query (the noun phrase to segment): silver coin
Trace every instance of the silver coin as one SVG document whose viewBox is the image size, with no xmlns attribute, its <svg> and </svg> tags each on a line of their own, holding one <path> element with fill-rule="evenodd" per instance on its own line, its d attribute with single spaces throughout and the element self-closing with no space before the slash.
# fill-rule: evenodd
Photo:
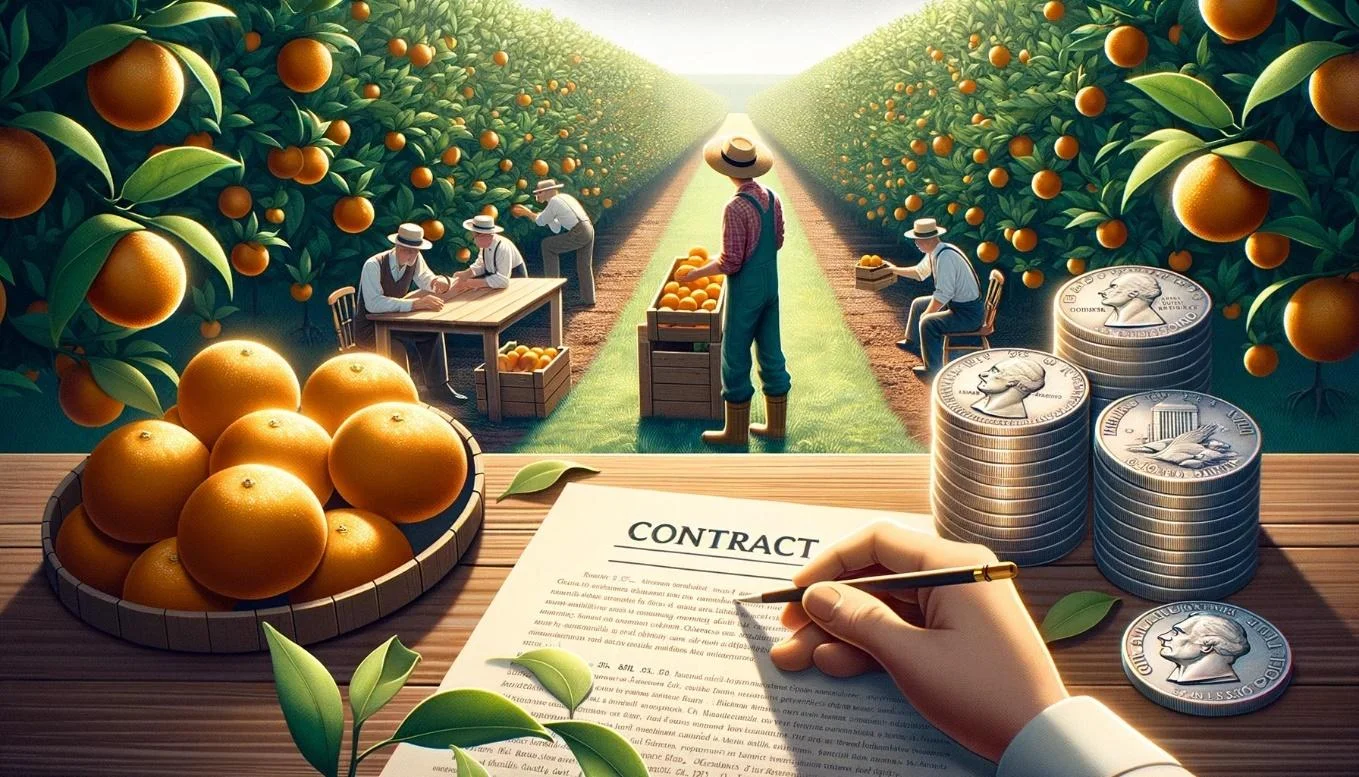
<svg viewBox="0 0 1359 777">
<path fill-rule="evenodd" d="M 1079 478 L 1089 479 L 1089 453 L 1082 451 L 1083 455 L 1077 455 L 1069 462 L 1047 468 L 1040 469 L 1037 463 L 1025 466 L 988 464 L 969 461 L 960 457 L 936 455 L 932 457 L 932 467 L 944 470 L 951 479 L 976 494 L 996 498 L 1006 498 L 1002 493 L 989 493 L 971 487 L 975 485 L 991 489 L 1037 489 L 1056 490 L 1069 485 L 1069 481 Z M 1008 498 L 1030 498 L 1042 492 L 1032 492 L 1027 495 L 1015 493 Z"/>
<path fill-rule="evenodd" d="M 1255 566 L 1239 578 L 1217 586 L 1195 590 L 1178 589 L 1149 584 L 1122 575 L 1105 563 L 1102 556 L 1096 555 L 1094 560 L 1102 575 L 1112 584 L 1124 591 L 1138 597 L 1152 601 L 1170 602 L 1192 597 L 1203 599 L 1215 599 L 1224 598 L 1242 590 L 1253 578 L 1256 570 Z"/>
<path fill-rule="evenodd" d="M 1145 524 L 1148 530 L 1168 534 L 1194 533 L 1207 523 L 1224 522 L 1229 518 L 1237 518 L 1239 513 L 1253 509 L 1258 520 L 1259 502 L 1259 488 L 1246 490 L 1242 496 L 1235 501 L 1207 508 L 1183 509 L 1142 503 L 1128 497 L 1118 489 L 1107 487 L 1103 474 L 1096 474 L 1093 491 L 1106 507 L 1119 507 L 1119 511 L 1110 511 L 1120 516 L 1137 518 L 1128 522 L 1138 526 Z"/>
<path fill-rule="evenodd" d="M 1180 495 L 1201 495 L 1219 491 L 1246 480 L 1258 460 L 1261 446 L 1259 428 L 1245 412 L 1217 397 L 1190 391 L 1157 392 L 1135 394 L 1107 407 L 1099 416 L 1094 430 L 1095 450 L 1117 475 L 1149 490 Z"/>
<path fill-rule="evenodd" d="M 1127 545 L 1124 549 L 1136 556 L 1145 548 L 1181 553 L 1190 552 L 1200 554 L 1196 560 L 1208 561 L 1214 556 L 1225 556 L 1258 539 L 1259 523 L 1253 522 L 1226 531 L 1205 535 L 1180 536 L 1151 533 L 1130 525 L 1109 514 L 1100 505 L 1094 505 L 1093 512 L 1095 522 L 1100 523 L 1115 537 Z"/>
<path fill-rule="evenodd" d="M 1193 511 L 1210 509 L 1233 503 L 1252 495 L 1259 496 L 1259 464 L 1252 465 L 1253 474 L 1246 475 L 1244 481 L 1236 486 L 1213 493 L 1197 496 L 1185 496 L 1160 493 L 1140 487 L 1115 474 L 1098 455 L 1092 458 L 1092 469 L 1096 489 L 1116 492 L 1139 504 L 1159 507 Z"/>
<path fill-rule="evenodd" d="M 1093 523 L 1102 546 L 1119 550 L 1118 557 L 1137 567 L 1135 560 L 1145 560 L 1149 563 L 1171 565 L 1181 568 L 1224 566 L 1253 554 L 1258 554 L 1259 539 L 1258 532 L 1244 534 L 1239 540 L 1228 546 L 1218 547 L 1203 551 L 1182 551 L 1153 548 L 1122 537 L 1103 520 L 1096 518 Z"/>
<path fill-rule="evenodd" d="M 1205 325 L 1202 332 L 1197 332 L 1186 339 L 1161 345 L 1145 343 L 1122 346 L 1105 345 L 1082 339 L 1063 330 L 1058 324 L 1054 327 L 1053 352 L 1063 358 L 1079 354 L 1130 364 L 1143 360 L 1148 361 L 1159 361 L 1179 357 L 1185 353 L 1211 347 L 1211 326 Z"/>
<path fill-rule="evenodd" d="M 987 524 L 976 524 L 941 507 L 936 511 L 937 521 L 969 536 L 1009 543 L 1023 543 L 1025 547 L 1041 547 L 1059 543 L 1080 525 L 1084 525 L 1085 521 L 1083 511 L 1077 509 L 1059 520 L 1055 520 L 1042 525 L 1020 526 L 1012 528 L 998 527 Z"/>
<path fill-rule="evenodd" d="M 976 535 L 1007 540 L 1031 540 L 1051 535 L 1048 541 L 1055 540 L 1069 531 L 1074 523 L 1084 522 L 1087 512 L 1086 505 L 1074 502 L 1046 513 L 1014 518 L 1002 516 L 998 518 L 976 513 L 932 492 L 930 502 L 933 514 L 940 519 Z"/>
<path fill-rule="evenodd" d="M 1027 538 L 1019 540 L 1005 540 L 976 534 L 956 525 L 936 518 L 935 527 L 940 533 L 958 541 L 985 545 L 996 553 L 1001 560 L 1009 559 L 1016 554 L 1028 554 L 1032 555 L 1058 553 L 1067 554 L 1083 540 L 1085 533 L 1085 523 L 1074 524 L 1065 534 L 1060 533 L 1034 538 Z"/>
<path fill-rule="evenodd" d="M 1164 358 L 1153 359 L 1138 351 L 1129 354 L 1129 358 L 1108 358 L 1073 347 L 1064 341 L 1061 346 L 1059 355 L 1088 372 L 1092 371 L 1103 374 L 1132 376 L 1175 372 L 1202 361 L 1204 357 L 1212 352 L 1212 338 L 1196 338 L 1191 342 L 1186 342 L 1180 351 Z"/>
<path fill-rule="evenodd" d="M 1027 501 L 1044 498 L 1053 493 L 1059 493 L 1079 482 L 1089 483 L 1088 467 L 1070 468 L 1045 473 L 1042 477 L 1032 480 L 1015 481 L 1009 480 L 994 481 L 972 476 L 952 469 L 945 460 L 935 459 L 932 468 L 932 476 L 939 480 L 939 485 L 953 491 L 964 491 L 974 496 L 990 499 Z"/>
<path fill-rule="evenodd" d="M 1132 394 L 1153 391 L 1191 391 L 1206 394 L 1204 387 L 1211 384 L 1213 366 L 1209 365 L 1196 375 L 1186 378 L 1171 378 L 1165 377 L 1140 379 L 1140 385 L 1128 385 L 1105 381 L 1103 377 L 1097 379 L 1092 376 L 1092 398 L 1111 399 L 1121 399 Z"/>
<path fill-rule="evenodd" d="M 1071 444 L 1078 438 L 1089 438 L 1090 417 L 1086 414 L 1078 414 L 1067 424 L 1042 433 L 1018 436 L 999 436 L 991 434 L 981 434 L 950 424 L 947 415 L 935 409 L 932 413 L 932 431 L 945 434 L 957 441 L 973 446 L 1001 452 L 1031 451 L 1038 448 L 1053 447 L 1064 444 Z"/>
<path fill-rule="evenodd" d="M 1210 351 L 1205 357 L 1186 365 L 1177 370 L 1169 372 L 1149 371 L 1145 373 L 1130 375 L 1109 374 L 1085 368 L 1086 374 L 1093 386 L 1109 389 L 1137 389 L 1147 391 L 1168 386 L 1174 388 L 1190 385 L 1196 385 L 1203 380 L 1206 374 L 1211 375 L 1212 355 Z"/>
<path fill-rule="evenodd" d="M 1131 565 L 1106 551 L 1106 546 L 1096 539 L 1093 546 L 1095 555 L 1107 568 L 1116 572 L 1124 578 L 1153 586 L 1190 591 L 1207 589 L 1238 580 L 1245 574 L 1253 573 L 1258 568 L 1258 554 L 1248 554 L 1243 561 L 1232 567 L 1225 567 L 1206 575 L 1196 576 L 1182 576 L 1159 574 L 1147 570 L 1140 565 Z"/>
<path fill-rule="evenodd" d="M 932 491 L 985 516 L 994 516 L 1001 520 L 1018 516 L 1031 516 L 1066 507 L 1075 501 L 1086 501 L 1090 488 L 1088 479 L 1080 478 L 1061 490 L 1028 499 L 1010 499 L 981 497 L 957 488 L 947 488 L 947 482 L 934 481 Z"/>
<path fill-rule="evenodd" d="M 1003 560 L 1012 562 L 1024 567 L 1039 566 L 1055 562 L 1069 554 L 1083 541 L 1083 532 L 1074 534 L 1062 542 L 1048 547 L 1013 550 L 1006 550 L 995 547 L 988 541 L 979 543 L 987 546 Z M 947 528 L 936 523 L 936 527 L 941 536 L 961 542 L 975 542 L 953 533 Z"/>
<path fill-rule="evenodd" d="M 1198 563 L 1188 563 L 1177 560 L 1161 560 L 1141 554 L 1134 556 L 1121 549 L 1117 542 L 1110 540 L 1102 524 L 1096 523 L 1093 533 L 1095 546 L 1111 558 L 1151 574 L 1188 578 L 1202 577 L 1213 574 L 1221 570 L 1234 568 L 1244 563 L 1252 556 L 1258 555 L 1258 544 L 1245 547 L 1234 555 L 1217 561 Z"/>
<path fill-rule="evenodd" d="M 1177 511 L 1181 518 L 1167 521 L 1149 517 L 1136 512 L 1131 512 L 1111 502 L 1107 495 L 1097 491 L 1094 501 L 1104 512 L 1128 525 L 1153 534 L 1180 536 L 1200 536 L 1218 534 L 1243 525 L 1260 523 L 1259 501 L 1249 502 L 1237 510 L 1218 514 L 1187 511 Z"/>
<path fill-rule="evenodd" d="M 1207 291 L 1197 283 L 1183 275 L 1155 267 L 1124 265 L 1098 269 L 1073 278 L 1061 287 L 1054 300 L 1055 319 L 1061 327 L 1085 340 L 1108 345 L 1121 346 L 1138 343 L 1157 344 L 1185 339 L 1211 320 L 1212 301 Z"/>
<path fill-rule="evenodd" d="M 977 446 L 955 439 L 951 433 L 936 425 L 932 445 L 937 455 L 946 451 L 955 460 L 961 460 L 983 465 L 1018 466 L 1051 461 L 1060 457 L 1069 464 L 1080 455 L 1088 455 L 1091 446 L 1088 425 L 1083 433 L 1072 437 L 1068 440 L 1049 446 L 1024 450 L 1004 450 Z"/>
<path fill-rule="evenodd" d="M 947 425 L 960 427 L 976 433 L 995 436 L 1029 436 L 1064 426 L 1083 414 L 1088 414 L 1089 384 L 1080 368 L 1050 354 L 1028 349 L 990 349 L 956 359 L 942 368 L 932 385 L 933 411 L 946 416 L 937 428 Z"/>
<path fill-rule="evenodd" d="M 1229 716 L 1258 710 L 1276 700 L 1289 685 L 1292 674 L 1292 654 L 1288 641 L 1272 623 L 1250 611 L 1232 604 L 1210 601 L 1179 601 L 1142 612 L 1129 624 L 1120 641 L 1121 663 L 1126 677 L 1139 692 L 1161 706 L 1183 713 L 1204 716 Z"/>
</svg>

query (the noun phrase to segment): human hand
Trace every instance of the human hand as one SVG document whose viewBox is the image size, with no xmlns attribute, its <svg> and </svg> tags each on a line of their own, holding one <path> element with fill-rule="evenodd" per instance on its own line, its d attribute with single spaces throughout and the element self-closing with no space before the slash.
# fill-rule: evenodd
<svg viewBox="0 0 1359 777">
<path fill-rule="evenodd" d="M 450 290 L 453 285 L 452 279 L 440 276 L 432 280 L 430 284 L 430 290 L 436 294 L 441 294 Z"/>
<path fill-rule="evenodd" d="M 800 671 L 813 666 L 834 677 L 850 677 L 884 667 L 910 703 L 934 725 L 972 751 L 997 761 L 1011 741 L 1040 711 L 1069 696 L 1044 643 L 1011 581 L 1006 580 L 873 594 L 832 582 L 810 587 L 800 604 L 786 605 L 781 623 L 796 633 L 771 648 L 771 661 L 784 671 Z M 827 548 L 794 575 L 793 583 L 800 586 L 840 578 L 918 571 L 996 562 L 996 556 L 984 546 L 954 542 L 884 521 L 869 526 Z"/>
<path fill-rule="evenodd" d="M 443 300 L 436 296 L 432 295 L 424 295 L 414 300 L 413 305 L 413 310 L 430 311 L 440 311 L 444 305 Z"/>
<path fill-rule="evenodd" d="M 526 206 L 520 204 L 516 204 L 511 207 L 511 213 L 518 217 L 527 217 L 533 215 L 533 211 Z"/>
</svg>

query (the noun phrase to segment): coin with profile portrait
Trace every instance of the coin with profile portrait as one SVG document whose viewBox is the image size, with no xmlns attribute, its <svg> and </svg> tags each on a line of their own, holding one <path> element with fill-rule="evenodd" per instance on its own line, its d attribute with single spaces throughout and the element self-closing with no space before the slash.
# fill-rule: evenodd
<svg viewBox="0 0 1359 777">
<path fill-rule="evenodd" d="M 1079 415 L 1088 413 L 1090 386 L 1082 370 L 1067 361 L 1048 353 L 1022 348 L 984 350 L 955 360 L 943 367 L 933 384 L 935 411 L 939 422 L 982 435 L 1011 437 L 1034 435 L 1066 425 Z"/>
</svg>

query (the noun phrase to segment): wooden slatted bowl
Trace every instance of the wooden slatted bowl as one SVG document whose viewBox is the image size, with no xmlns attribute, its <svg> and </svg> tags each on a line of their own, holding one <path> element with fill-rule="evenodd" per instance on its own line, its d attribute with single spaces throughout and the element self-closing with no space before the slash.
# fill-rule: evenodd
<svg viewBox="0 0 1359 777">
<path fill-rule="evenodd" d="M 247 602 L 228 612 L 194 612 L 152 608 L 111 596 L 78 580 L 62 564 L 55 551 L 55 539 L 65 517 L 82 502 L 81 477 L 86 461 L 79 464 L 61 480 L 46 505 L 41 531 L 45 576 L 65 608 L 84 622 L 110 634 L 138 644 L 170 650 L 210 653 L 239 653 L 266 649 L 261 627 L 266 621 L 299 644 L 310 644 L 343 634 L 385 617 L 419 597 L 446 576 L 467 551 L 480 530 L 484 518 L 485 488 L 484 458 L 478 443 L 463 425 L 438 409 L 425 405 L 455 428 L 468 456 L 468 478 L 457 500 L 442 513 L 421 523 L 398 525 L 410 541 L 416 557 L 391 572 L 343 593 L 308 602 L 289 604 L 284 596 L 262 602 Z M 326 508 L 342 506 L 334 496 Z"/>
</svg>

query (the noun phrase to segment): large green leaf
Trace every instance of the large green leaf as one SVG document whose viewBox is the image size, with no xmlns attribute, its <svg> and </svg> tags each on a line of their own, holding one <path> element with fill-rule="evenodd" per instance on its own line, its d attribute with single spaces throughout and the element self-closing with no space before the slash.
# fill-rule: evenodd
<svg viewBox="0 0 1359 777">
<path fill-rule="evenodd" d="M 185 64 L 198 82 L 203 86 L 212 107 L 214 119 L 220 122 L 222 117 L 223 103 L 220 84 L 213 68 L 204 58 L 195 51 L 181 44 L 169 42 L 161 42 Z"/>
<path fill-rule="evenodd" d="M 525 737 L 551 740 L 550 734 L 524 710 L 507 698 L 497 693 L 476 689 L 458 689 L 434 694 L 416 705 L 401 723 L 389 741 L 393 743 L 407 743 L 426 748 L 474 747 L 479 745 Z"/>
<path fill-rule="evenodd" d="M 121 51 L 133 41 L 145 33 L 145 29 L 121 24 L 107 24 L 90 28 L 78 34 L 19 91 L 18 95 L 28 94 L 39 90 L 95 63 Z"/>
<path fill-rule="evenodd" d="M 122 198 L 134 203 L 144 203 L 162 200 L 180 194 L 212 175 L 223 170 L 242 167 L 239 161 L 212 150 L 194 146 L 181 146 L 165 150 L 147 159 L 127 178 L 122 191 Z"/>
<path fill-rule="evenodd" d="M 1156 73 L 1130 79 L 1126 82 L 1142 91 L 1171 113 L 1184 120 L 1200 126 L 1223 130 L 1233 125 L 1233 116 L 1230 108 L 1222 98 L 1207 84 L 1195 78 L 1178 73 Z"/>
<path fill-rule="evenodd" d="M 468 753 L 460 747 L 454 746 L 453 751 L 457 770 L 456 777 L 489 777 L 487 770 Z"/>
<path fill-rule="evenodd" d="M 148 379 L 134 367 L 126 362 L 104 357 L 90 357 L 89 362 L 94 380 L 104 392 L 114 399 L 156 417 L 162 416 L 164 412 L 154 388 Z"/>
<path fill-rule="evenodd" d="M 1120 209 L 1125 212 L 1129 202 L 1133 196 L 1154 178 L 1170 166 L 1187 155 L 1205 147 L 1204 142 L 1194 137 L 1184 138 L 1164 141 L 1149 151 L 1139 160 L 1130 173 L 1125 187 Z"/>
<path fill-rule="evenodd" d="M 397 637 L 393 636 L 369 654 L 356 669 L 351 679 L 349 690 L 349 702 L 356 727 L 361 724 L 378 711 L 397 694 L 421 659 L 420 654 L 405 647 Z"/>
<path fill-rule="evenodd" d="M 1243 110 L 1243 122 L 1256 107 L 1287 92 L 1301 83 L 1325 61 L 1348 51 L 1348 47 L 1335 43 L 1323 41 L 1312 41 L 1291 48 L 1275 59 L 1261 72 L 1247 98 Z"/>
<path fill-rule="evenodd" d="M 1319 19 L 1334 25 L 1345 27 L 1350 27 L 1343 14 L 1326 0 L 1292 0 L 1298 5 Z"/>
<path fill-rule="evenodd" d="M 222 247 L 213 233 L 205 227 L 192 219 L 182 216 L 170 214 L 149 219 L 149 221 L 183 241 L 193 250 L 204 258 L 218 273 L 224 280 L 229 298 L 233 293 L 233 274 L 227 257 Z"/>
<path fill-rule="evenodd" d="M 115 243 L 127 233 L 144 229 L 141 225 L 124 217 L 112 214 L 100 214 L 90 218 L 74 229 L 62 247 L 53 271 L 49 291 L 49 325 L 53 343 L 59 342 L 62 332 L 79 307 L 95 277 L 103 265 Z"/>
<path fill-rule="evenodd" d="M 599 473 L 598 469 L 590 466 L 567 460 L 543 460 L 526 465 L 520 469 L 505 490 L 497 496 L 497 502 L 509 496 L 535 493 L 549 488 L 569 472 L 580 472 Z"/>
<path fill-rule="evenodd" d="M 1052 605 L 1045 616 L 1039 630 L 1045 642 L 1049 643 L 1079 635 L 1093 628 L 1100 623 L 1120 599 L 1100 591 L 1080 591 L 1065 596 Z"/>
<path fill-rule="evenodd" d="M 114 193 L 114 183 L 107 159 L 97 141 L 90 132 L 77 122 L 59 113 L 44 111 L 36 111 L 21 114 L 9 122 L 14 126 L 29 129 L 42 134 L 64 145 L 89 162 L 103 175 L 109 187 L 109 194 Z"/>
<path fill-rule="evenodd" d="M 1283 217 L 1269 222 L 1262 226 L 1259 231 L 1284 235 L 1297 242 L 1322 250 L 1336 251 L 1338 249 L 1325 227 L 1314 219 L 1308 216 L 1295 215 Z"/>
<path fill-rule="evenodd" d="M 161 28 L 172 27 L 196 21 L 214 18 L 235 18 L 236 14 L 230 9 L 214 3 L 191 0 L 159 10 L 140 19 L 138 23 L 148 28 Z"/>
<path fill-rule="evenodd" d="M 573 715 L 575 711 L 588 697 L 593 687 L 593 677 L 588 664 L 574 653 L 558 648 L 540 648 L 524 652 L 509 661 L 513 664 L 529 671 L 543 687 L 566 707 L 569 715 Z"/>
<path fill-rule="evenodd" d="M 1310 196 L 1301 177 L 1293 167 L 1276 152 L 1263 144 L 1255 141 L 1245 141 L 1216 149 L 1214 153 L 1225 158 L 1243 176 L 1257 185 L 1294 196 L 1305 203 L 1309 202 Z"/>
<path fill-rule="evenodd" d="M 581 769 L 583 777 L 648 777 L 648 771 L 640 756 L 628 741 L 610 728 L 592 722 L 571 720 L 546 723 L 547 728 L 561 737 L 574 754 Z"/>
<path fill-rule="evenodd" d="M 332 677 L 318 659 L 265 622 L 263 627 L 270 653 L 278 698 L 292 738 L 304 758 L 322 775 L 333 777 L 337 775 L 344 719 L 343 705 L 338 687 Z"/>
</svg>

